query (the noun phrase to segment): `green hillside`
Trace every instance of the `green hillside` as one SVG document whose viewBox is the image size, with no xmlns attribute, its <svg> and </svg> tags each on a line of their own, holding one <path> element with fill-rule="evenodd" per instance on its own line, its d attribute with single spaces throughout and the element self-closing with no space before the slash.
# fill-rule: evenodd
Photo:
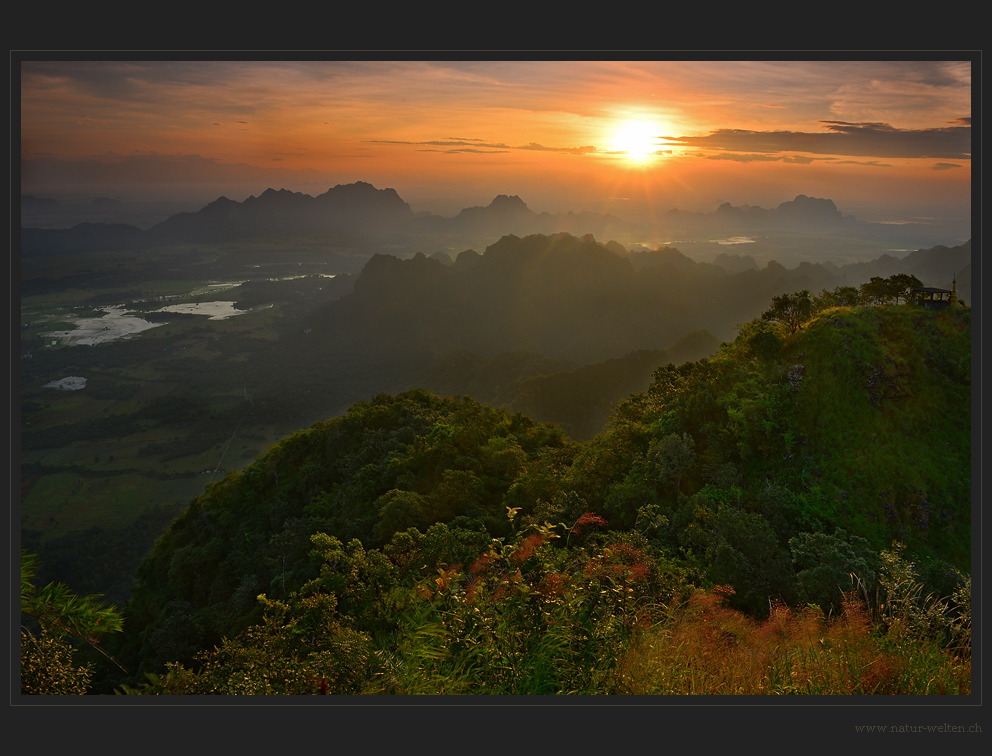
<svg viewBox="0 0 992 756">
<path fill-rule="evenodd" d="M 822 311 L 794 335 L 775 324 L 756 321 L 743 327 L 740 335 L 714 358 L 660 369 L 648 393 L 632 397 L 619 409 L 612 429 L 587 447 L 591 464 L 602 467 L 611 450 L 626 449 L 631 461 L 625 471 L 634 477 L 643 473 L 641 465 L 652 464 L 659 441 L 672 434 L 689 434 L 697 461 L 687 470 L 682 492 L 700 491 L 752 502 L 768 491 L 787 492 L 789 518 L 800 528 L 842 526 L 867 538 L 879 549 L 895 538 L 925 553 L 938 554 L 966 569 L 970 560 L 971 310 L 961 309 L 934 313 L 907 306 L 832 308 Z M 592 495 L 608 500 L 620 482 L 615 474 Z"/>
<path fill-rule="evenodd" d="M 813 308 L 795 332 L 768 317 L 741 326 L 739 336 L 709 359 L 658 368 L 649 389 L 618 404 L 607 430 L 584 444 L 569 440 L 560 428 L 460 397 L 444 398 L 418 390 L 357 403 L 349 412 L 288 437 L 240 472 L 210 486 L 180 515 L 143 565 L 113 652 L 130 673 L 104 672 L 99 687 L 147 685 L 145 692 L 242 692 L 234 678 L 271 692 L 307 691 L 317 673 L 338 692 L 620 692 L 624 665 L 658 637 L 643 633 L 700 590 L 747 622 L 772 622 L 779 612 L 818 604 L 825 617 L 854 610 L 844 591 L 890 598 L 866 608 L 884 631 L 907 579 L 921 590 L 903 604 L 926 610 L 926 593 L 945 598 L 941 618 L 916 639 L 945 663 L 939 649 L 959 640 L 970 559 L 970 309 L 957 308 L 934 312 L 910 305 Z M 285 683 L 267 681 L 278 667 Z"/>
</svg>

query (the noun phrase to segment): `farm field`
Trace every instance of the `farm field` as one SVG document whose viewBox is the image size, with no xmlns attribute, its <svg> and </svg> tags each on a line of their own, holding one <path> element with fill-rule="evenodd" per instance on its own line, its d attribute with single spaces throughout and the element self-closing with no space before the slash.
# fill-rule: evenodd
<svg viewBox="0 0 992 756">
<path fill-rule="evenodd" d="M 257 405 L 260 376 L 268 392 L 281 383 L 287 397 L 295 394 L 277 374 L 287 324 L 328 296 L 324 286 L 336 273 L 303 246 L 291 262 L 276 262 L 261 266 L 229 245 L 201 247 L 166 249 L 142 257 L 131 253 L 93 253 L 81 261 L 70 255 L 22 260 L 19 394 L 21 527 L 24 539 L 43 548 L 48 543 L 64 552 L 68 541 L 90 541 L 93 528 L 120 533 L 153 512 L 166 526 L 207 484 L 245 466 L 261 452 L 312 419 L 263 411 Z M 274 283 L 271 300 L 250 305 L 236 300 L 244 282 Z M 115 586 L 98 586 L 114 595 Z"/>
</svg>

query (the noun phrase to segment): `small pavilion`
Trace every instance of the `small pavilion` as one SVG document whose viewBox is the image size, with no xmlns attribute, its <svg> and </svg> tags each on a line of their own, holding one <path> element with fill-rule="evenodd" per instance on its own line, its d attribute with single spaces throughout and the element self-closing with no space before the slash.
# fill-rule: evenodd
<svg viewBox="0 0 992 756">
<path fill-rule="evenodd" d="M 951 290 L 934 287 L 915 287 L 911 289 L 911 300 L 916 304 L 932 310 L 944 309 L 950 306 L 958 306 L 958 299 L 956 289 L 956 275 L 953 281 Z"/>
</svg>

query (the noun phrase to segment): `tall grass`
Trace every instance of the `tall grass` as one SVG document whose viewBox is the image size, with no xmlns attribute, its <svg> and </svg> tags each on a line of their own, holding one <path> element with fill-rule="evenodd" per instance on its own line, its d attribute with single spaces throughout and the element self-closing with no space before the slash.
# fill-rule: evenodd
<svg viewBox="0 0 992 756">
<path fill-rule="evenodd" d="M 621 664 L 625 692 L 633 694 L 691 695 L 921 695 L 970 693 L 970 659 L 952 655 L 935 639 L 904 632 L 897 623 L 886 628 L 873 622 L 863 603 L 853 594 L 845 599 L 840 615 L 828 618 L 816 607 L 794 610 L 782 605 L 773 606 L 767 620 L 759 623 L 724 605 L 733 589 L 720 587 L 698 592 L 656 626 L 642 635 Z"/>
</svg>

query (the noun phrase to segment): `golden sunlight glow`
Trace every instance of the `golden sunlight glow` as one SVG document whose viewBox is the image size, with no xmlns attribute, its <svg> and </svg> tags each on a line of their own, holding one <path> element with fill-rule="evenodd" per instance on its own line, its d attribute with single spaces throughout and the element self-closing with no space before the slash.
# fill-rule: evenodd
<svg viewBox="0 0 992 756">
<path fill-rule="evenodd" d="M 637 162 L 644 162 L 653 157 L 661 148 L 661 139 L 662 129 L 658 124 L 648 121 L 637 120 L 623 122 L 613 133 L 611 140 L 611 151 L 620 152 L 629 160 Z"/>
</svg>

